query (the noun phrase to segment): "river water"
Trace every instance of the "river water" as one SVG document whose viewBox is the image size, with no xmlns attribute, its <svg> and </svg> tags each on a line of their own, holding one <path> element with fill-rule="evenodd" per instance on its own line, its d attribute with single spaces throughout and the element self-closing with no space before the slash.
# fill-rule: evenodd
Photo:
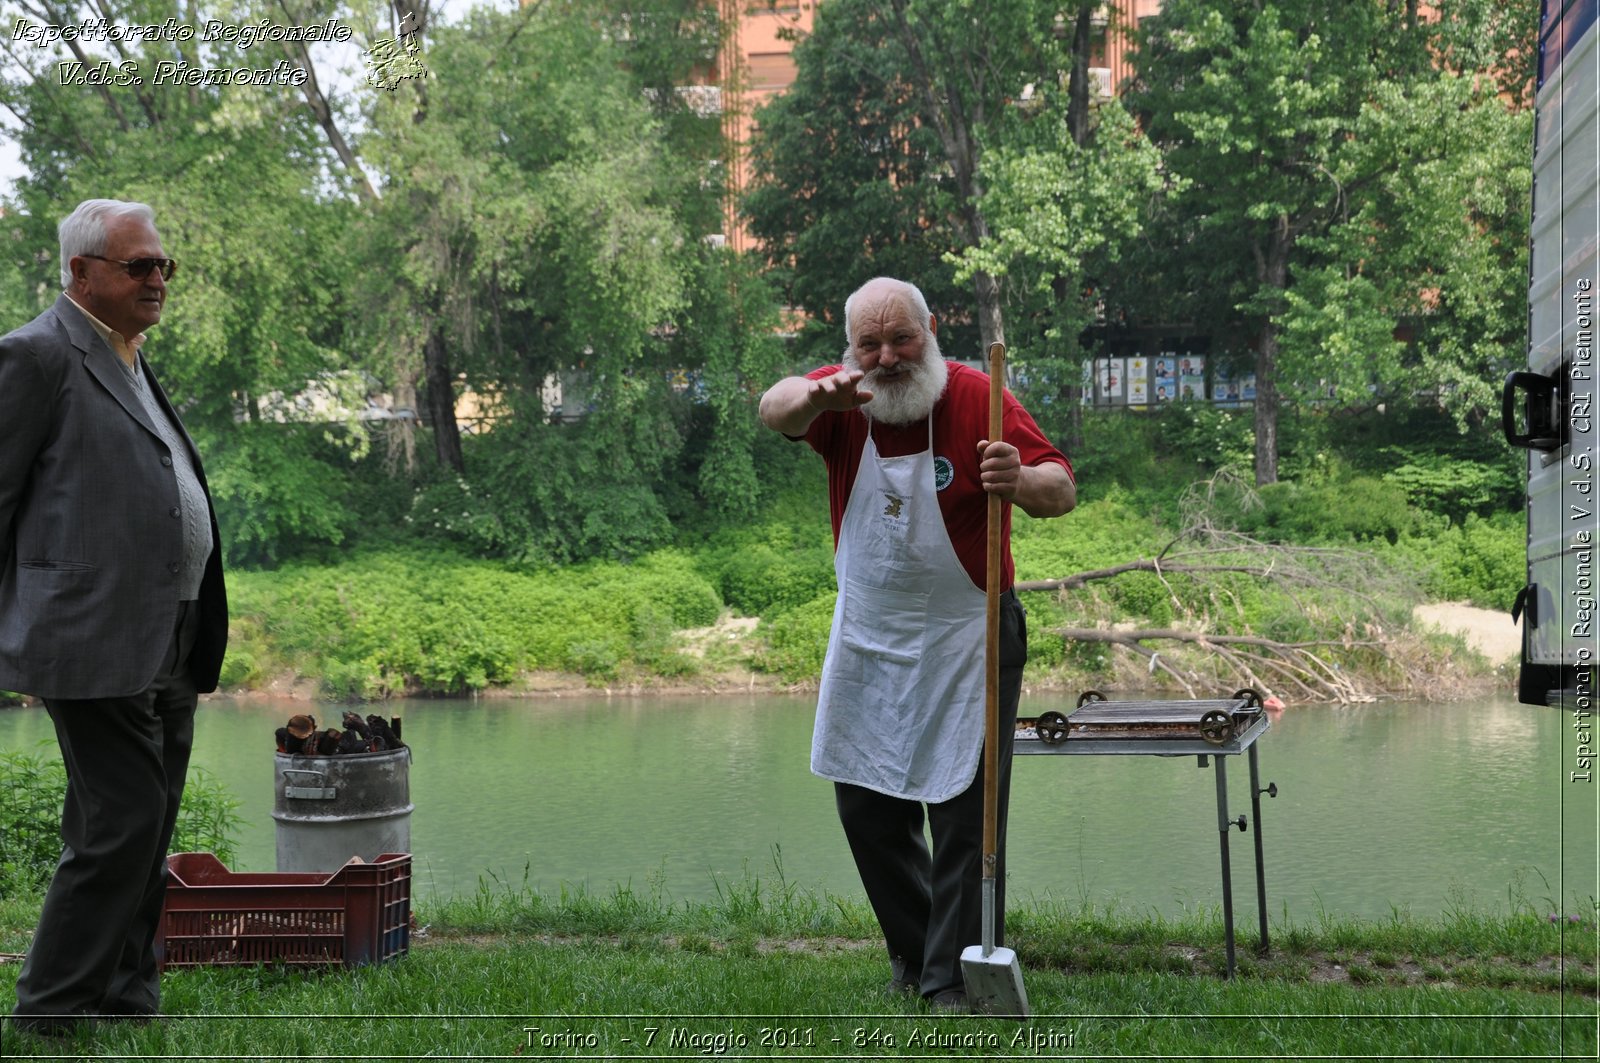
<svg viewBox="0 0 1600 1063">
<path fill-rule="evenodd" d="M 807 771 L 813 701 L 800 697 L 584 698 L 400 701 L 378 707 L 401 718 L 411 746 L 412 839 L 418 894 L 463 894 L 498 879 L 552 893 L 576 885 L 607 895 L 619 886 L 700 900 L 758 877 L 857 898 L 862 895 L 833 808 L 831 787 Z M 1257 744 L 1263 783 L 1276 782 L 1280 795 L 1262 802 L 1269 916 L 1301 923 L 1328 915 L 1386 919 L 1397 913 L 1428 917 L 1453 911 L 1592 911 L 1597 888 L 1597 783 L 1572 782 L 1577 739 L 1568 713 L 1498 701 L 1290 707 Z M 1222 903 L 1214 775 L 1188 756 L 1030 756 L 1015 761 L 1009 860 L 1012 903 L 1039 901 L 1173 915 Z M 224 782 L 244 804 L 237 870 L 274 871 L 273 730 L 306 705 L 217 699 L 201 705 L 194 762 Z M 0 712 L 0 748 L 56 752 L 47 713 L 34 708 Z M 1234 829 L 1230 834 L 1236 916 L 1247 927 L 1255 920 L 1253 838 Z M 1250 812 L 1246 760 L 1229 759 L 1230 816 Z M 1068 698 L 1028 697 L 1021 713 L 1072 709 Z M 341 706 L 313 707 L 325 724 L 337 721 Z"/>
</svg>

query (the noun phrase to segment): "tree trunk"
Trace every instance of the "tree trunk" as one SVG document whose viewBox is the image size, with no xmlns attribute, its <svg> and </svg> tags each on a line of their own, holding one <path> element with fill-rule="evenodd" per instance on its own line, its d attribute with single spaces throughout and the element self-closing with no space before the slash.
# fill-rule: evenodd
<svg viewBox="0 0 1600 1063">
<path fill-rule="evenodd" d="M 923 119 L 938 133 L 952 171 L 958 200 L 956 219 L 969 246 L 978 246 L 990 233 L 979 203 L 983 192 L 977 178 L 980 152 L 974 134 L 984 123 L 982 89 L 972 81 L 975 72 L 967 70 L 966 85 L 944 82 L 931 66 L 922 42 L 907 16 L 907 0 L 889 0 L 897 32 L 910 60 L 917 91 L 922 101 Z M 1005 341 L 999 279 L 980 271 L 973 278 L 982 351 L 986 354 L 989 344 Z M 963 86 L 974 92 L 970 102 L 963 95 Z M 969 115 L 966 109 L 969 103 L 974 111 Z"/>
<path fill-rule="evenodd" d="M 397 27 L 400 33 L 422 35 L 429 27 L 429 17 L 428 4 L 423 0 L 394 0 L 392 5 L 397 21 Z M 416 105 L 412 117 L 413 125 L 421 125 L 427 116 L 428 100 L 426 77 L 412 82 L 415 90 Z"/>
<path fill-rule="evenodd" d="M 393 407 L 397 413 L 403 410 L 410 413 L 410 419 L 399 419 L 388 422 L 385 434 L 386 449 L 386 468 L 391 474 L 402 468 L 407 477 L 414 476 L 416 469 L 416 447 L 417 399 L 415 374 L 399 367 L 393 393 Z"/>
<path fill-rule="evenodd" d="M 983 356 L 987 357 L 988 348 L 993 342 L 1005 343 L 1002 311 L 1000 303 L 1000 287 L 997 279 L 989 274 L 981 271 L 974 275 L 973 282 L 978 305 L 978 318 Z"/>
<path fill-rule="evenodd" d="M 1096 4 L 1086 3 L 1080 6 L 1075 23 L 1072 50 L 1072 64 L 1069 82 L 1068 124 L 1070 134 L 1075 145 L 1083 147 L 1088 139 L 1089 121 L 1089 103 L 1088 68 L 1091 38 L 1091 17 Z"/>
<path fill-rule="evenodd" d="M 1084 445 L 1082 367 L 1086 352 L 1075 338 L 1062 337 L 1054 340 L 1047 340 L 1047 362 L 1055 366 L 1062 375 L 1057 379 L 1056 396 L 1059 412 L 1051 417 L 1055 431 L 1055 444 L 1070 457 L 1082 451 Z M 1072 295 L 1068 278 L 1058 276 L 1052 279 L 1052 290 L 1057 306 L 1065 306 Z"/>
<path fill-rule="evenodd" d="M 455 416 L 454 376 L 451 370 L 442 334 L 437 326 L 430 330 L 424 349 L 428 411 L 434 437 L 436 456 L 441 465 L 447 466 L 459 474 L 465 472 L 459 428 Z"/>
<path fill-rule="evenodd" d="M 1278 439 L 1279 393 L 1275 383 L 1279 350 L 1278 327 L 1273 315 L 1287 286 L 1287 264 L 1292 241 L 1287 217 L 1279 216 L 1268 235 L 1264 251 L 1258 250 L 1259 277 L 1263 290 L 1273 293 L 1272 307 L 1264 314 L 1257 337 L 1255 362 L 1256 396 L 1254 404 L 1255 456 L 1255 478 L 1257 486 L 1278 482 Z"/>
<path fill-rule="evenodd" d="M 300 86 L 306 104 L 350 178 L 355 189 L 362 199 L 369 203 L 375 202 L 381 197 L 361 166 L 353 150 L 340 129 L 334 111 L 318 81 L 315 67 L 308 49 L 302 41 L 282 43 L 283 52 L 302 68 L 307 78 Z M 290 7 L 286 0 L 279 0 L 278 6 L 283 11 L 290 27 L 299 28 L 302 23 L 302 15 Z"/>
<path fill-rule="evenodd" d="M 1264 323 L 1258 336 L 1255 361 L 1256 395 L 1254 402 L 1254 421 L 1255 443 L 1254 460 L 1256 486 L 1278 482 L 1278 447 L 1277 436 L 1279 404 L 1275 380 L 1278 346 L 1276 325 L 1269 319 Z"/>
<path fill-rule="evenodd" d="M 1081 148 L 1086 145 L 1089 135 L 1089 64 L 1093 13 L 1099 4 L 1091 2 L 1080 3 L 1073 30 L 1072 59 L 1068 89 L 1068 127 L 1073 143 Z M 1083 413 L 1081 376 L 1074 373 L 1058 385 L 1058 399 L 1063 407 L 1059 419 L 1061 433 L 1057 443 L 1069 456 L 1083 449 Z M 1065 306 L 1074 295 L 1069 286 L 1069 278 L 1057 277 L 1051 282 L 1058 306 Z M 1068 353 L 1075 353 L 1080 364 L 1084 353 L 1076 339 L 1064 339 L 1060 342 L 1065 348 L 1055 360 L 1057 365 L 1066 366 Z"/>
</svg>

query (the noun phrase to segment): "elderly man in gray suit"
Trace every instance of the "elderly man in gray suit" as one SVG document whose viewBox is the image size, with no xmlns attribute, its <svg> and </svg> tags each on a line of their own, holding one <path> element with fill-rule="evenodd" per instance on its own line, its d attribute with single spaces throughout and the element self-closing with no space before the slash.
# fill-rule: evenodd
<svg viewBox="0 0 1600 1063">
<path fill-rule="evenodd" d="M 215 690 L 227 636 L 227 610 L 216 525 L 198 454 L 140 351 L 145 331 L 159 322 L 176 263 L 166 257 L 149 206 L 113 200 L 89 200 L 59 224 L 62 294 L 49 311 L 0 339 L 0 688 L 40 696 L 52 718 L 69 778 L 61 831 L 64 847 L 19 981 L 12 1028 L 47 1035 L 65 1033 L 94 1018 L 146 1019 L 159 1009 L 159 969 L 153 943 L 164 900 L 166 853 L 176 821 L 192 743 L 197 693 Z"/>
</svg>

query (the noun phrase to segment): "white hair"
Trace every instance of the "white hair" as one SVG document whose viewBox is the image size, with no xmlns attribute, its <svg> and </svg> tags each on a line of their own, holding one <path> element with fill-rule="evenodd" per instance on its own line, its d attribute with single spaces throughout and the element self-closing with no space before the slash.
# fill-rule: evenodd
<svg viewBox="0 0 1600 1063">
<path fill-rule="evenodd" d="M 892 277 L 882 276 L 869 280 L 848 297 L 844 305 L 844 326 L 847 343 L 853 344 L 854 340 L 851 330 L 852 307 L 856 304 L 858 297 L 869 288 L 881 285 L 891 285 L 897 287 L 900 295 L 911 310 L 924 335 L 932 335 L 929 325 L 931 314 L 923 294 L 915 285 Z"/>
<path fill-rule="evenodd" d="M 861 408 L 871 418 L 893 425 L 903 425 L 927 419 L 948 384 L 948 364 L 943 357 L 935 334 L 927 330 L 922 356 L 916 362 L 901 362 L 903 378 L 890 386 L 884 383 L 882 366 L 865 373 L 860 385 L 873 393 L 873 398 Z M 861 368 L 857 351 L 852 343 L 844 349 L 842 364 L 847 367 Z"/>
<path fill-rule="evenodd" d="M 107 221 L 112 218 L 137 217 L 154 226 L 154 210 L 147 204 L 109 199 L 91 199 L 81 202 L 58 226 L 58 237 L 60 248 L 60 277 L 63 288 L 70 288 L 72 281 L 70 261 L 73 257 L 103 254 L 108 242 Z"/>
</svg>

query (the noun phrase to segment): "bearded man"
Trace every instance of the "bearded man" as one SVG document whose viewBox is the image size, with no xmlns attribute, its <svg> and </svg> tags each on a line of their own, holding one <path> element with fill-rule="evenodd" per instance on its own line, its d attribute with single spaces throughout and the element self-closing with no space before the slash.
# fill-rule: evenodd
<svg viewBox="0 0 1600 1063">
<path fill-rule="evenodd" d="M 936 320 L 916 286 L 884 276 L 865 283 L 844 304 L 847 348 L 842 363 L 781 380 L 762 396 L 759 414 L 766 425 L 817 450 L 827 465 L 839 595 L 823 670 L 811 759 L 812 772 L 834 782 L 839 816 L 890 955 L 892 993 L 919 993 L 939 1010 L 968 1010 L 959 957 L 981 934 L 984 704 L 987 496 L 995 493 L 1035 517 L 1055 517 L 1071 510 L 1077 498 L 1070 464 L 1008 391 L 1004 398 L 1004 442 L 988 440 L 988 376 L 941 358 Z M 1026 652 L 1025 614 L 1011 588 L 1015 571 L 1010 554 L 1010 506 L 1004 508 L 1000 659 L 1000 855 L 996 892 L 996 946 L 1003 940 L 1004 841 L 1013 734 Z M 925 816 L 932 835 L 931 852 L 923 833 Z"/>
</svg>

